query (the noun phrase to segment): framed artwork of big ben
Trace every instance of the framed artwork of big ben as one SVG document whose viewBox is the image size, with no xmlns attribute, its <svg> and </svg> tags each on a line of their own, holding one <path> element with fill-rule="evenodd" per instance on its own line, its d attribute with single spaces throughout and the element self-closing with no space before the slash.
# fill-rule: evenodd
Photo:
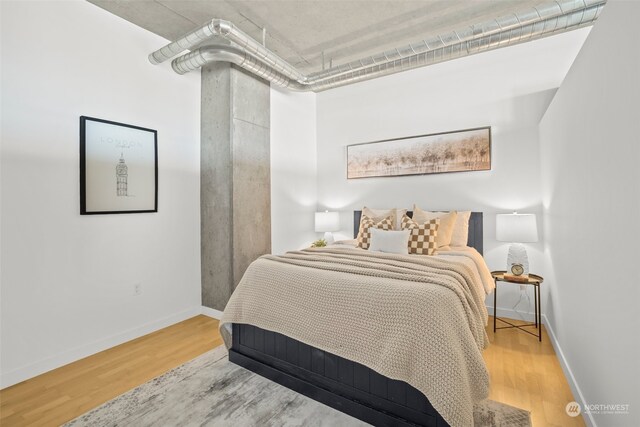
<svg viewBox="0 0 640 427">
<path fill-rule="evenodd" d="M 158 212 L 158 167 L 157 130 L 84 116 L 80 116 L 80 215 L 142 213 Z"/>
</svg>

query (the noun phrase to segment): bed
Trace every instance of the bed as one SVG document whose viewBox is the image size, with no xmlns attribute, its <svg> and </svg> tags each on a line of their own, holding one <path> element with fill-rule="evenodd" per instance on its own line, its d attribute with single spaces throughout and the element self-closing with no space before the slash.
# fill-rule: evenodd
<svg viewBox="0 0 640 427">
<path fill-rule="evenodd" d="M 251 321 L 250 310 L 264 310 L 269 304 L 258 302 L 253 306 L 245 301 L 241 304 L 232 297 L 221 322 L 221 331 L 229 347 L 229 360 L 293 390 L 373 425 L 386 426 L 407 426 L 414 425 L 438 427 L 469 424 L 468 413 L 460 417 L 454 416 L 447 410 L 448 423 L 420 389 L 424 390 L 423 383 L 417 384 L 410 375 L 406 381 L 398 379 L 404 376 L 393 368 L 382 368 L 368 358 L 347 350 L 348 343 L 344 341 L 331 352 L 325 341 L 317 346 L 310 344 L 311 339 L 300 332 L 305 319 L 291 320 L 290 333 L 283 333 L 287 328 L 267 321 L 258 326 Z M 338 273 L 353 280 L 355 272 L 370 271 L 372 261 L 387 265 L 379 278 L 377 270 L 369 280 L 405 281 L 395 277 L 400 264 L 404 272 L 408 267 L 404 260 L 380 254 L 363 254 L 357 259 L 347 250 L 327 250 L 323 252 L 292 254 L 289 260 L 277 259 L 278 263 L 286 261 L 293 265 L 277 267 L 281 269 L 289 268 L 297 273 L 303 272 L 313 279 L 309 265 L 319 270 L 315 274 L 329 282 Z M 474 350 L 472 340 L 464 338 L 472 353 L 477 351 L 480 357 L 474 354 L 468 376 L 475 379 L 468 382 L 473 389 L 472 396 L 476 399 L 488 390 L 488 376 L 481 357 L 481 347 L 487 343 L 478 334 L 484 334 L 484 325 L 475 324 L 475 331 L 470 332 L 479 348 Z M 410 268 L 434 268 L 430 263 L 452 269 L 451 276 L 470 275 L 469 269 L 452 262 L 452 257 L 465 255 L 446 255 L 442 257 L 426 257 L 424 267 L 411 265 Z M 476 253 L 482 254 L 482 212 L 473 212 L 470 217 L 468 246 L 474 248 Z M 254 282 L 252 288 L 261 288 L 261 281 L 268 282 L 271 270 L 250 270 L 244 275 Z M 411 364 L 411 369 L 431 369 L 417 351 L 416 362 L 410 356 L 404 364 Z M 437 350 L 443 353 L 443 358 L 448 361 L 447 347 L 459 345 L 455 336 L 450 343 Z M 366 334 L 344 329 L 335 335 L 336 342 L 343 334 L 360 337 Z M 448 365 L 434 359 L 434 367 L 438 367 L 436 374 L 443 376 L 442 371 L 448 369 Z M 361 211 L 354 211 L 354 235 L 360 222 Z M 438 396 L 438 406 L 442 408 L 442 392 L 425 386 Z M 451 366 L 463 371 L 469 367 L 464 364 L 457 366 L 453 360 Z M 486 324 L 486 308 L 473 306 L 474 312 L 483 311 Z M 320 306 L 321 296 L 317 294 L 307 299 L 319 299 L 315 302 Z M 344 327 L 360 327 L 351 320 Z M 276 262 L 275 257 L 268 257 L 263 262 Z M 328 262 L 337 263 L 330 268 L 324 268 Z M 306 308 L 310 318 L 314 308 Z M 438 334 L 440 329 L 436 328 L 431 333 Z M 335 353 L 347 354 L 351 357 L 344 357 Z M 425 346 L 430 346 L 429 342 L 420 342 Z M 379 372 L 392 372 L 388 376 Z M 474 299 L 479 306 L 479 296 Z M 465 293 L 467 301 L 472 298 Z M 446 395 L 447 390 L 440 390 Z"/>
</svg>

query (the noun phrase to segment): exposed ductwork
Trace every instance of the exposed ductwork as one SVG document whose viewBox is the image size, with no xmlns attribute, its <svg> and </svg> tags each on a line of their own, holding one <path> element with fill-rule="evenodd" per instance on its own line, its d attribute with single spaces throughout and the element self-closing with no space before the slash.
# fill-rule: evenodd
<svg viewBox="0 0 640 427">
<path fill-rule="evenodd" d="M 172 68 L 179 74 L 184 74 L 188 72 L 199 68 L 209 63 L 222 61 L 232 63 L 276 85 L 289 88 L 295 90 L 307 90 L 305 86 L 280 73 L 257 59 L 240 48 L 228 45 L 213 45 L 200 48 L 193 51 L 178 58 L 172 62 Z"/>
<path fill-rule="evenodd" d="M 187 49 L 191 49 L 216 36 L 220 36 L 230 41 L 231 45 L 220 44 L 202 47 L 175 59 L 171 65 L 177 73 L 182 74 L 199 68 L 211 62 L 224 61 L 233 63 L 279 86 L 298 91 L 312 91 L 317 92 L 469 55 L 536 39 L 593 24 L 607 0 L 565 0 L 548 4 L 428 39 L 396 49 L 307 75 L 302 73 L 290 64 L 243 32 L 230 22 L 217 19 L 174 42 L 149 55 L 149 60 L 155 64 L 165 61 Z"/>
<path fill-rule="evenodd" d="M 165 61 L 184 51 L 192 48 L 217 36 L 222 37 L 230 41 L 254 57 L 258 58 L 275 71 L 283 74 L 291 79 L 299 81 L 305 79 L 304 74 L 274 53 L 255 40 L 238 28 L 231 22 L 219 19 L 214 19 L 200 28 L 186 35 L 174 42 L 150 54 L 149 59 L 152 64 L 157 64 Z"/>
</svg>

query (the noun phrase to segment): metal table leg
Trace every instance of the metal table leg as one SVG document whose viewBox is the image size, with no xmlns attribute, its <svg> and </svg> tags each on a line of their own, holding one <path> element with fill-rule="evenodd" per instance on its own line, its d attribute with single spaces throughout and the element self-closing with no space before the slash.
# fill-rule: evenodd
<svg viewBox="0 0 640 427">
<path fill-rule="evenodd" d="M 535 326 L 537 329 L 539 325 L 538 312 L 538 299 L 536 290 L 536 286 L 534 286 L 534 312 L 535 322 Z"/>
<path fill-rule="evenodd" d="M 537 302 L 538 300 L 537 307 L 537 312 L 538 322 L 539 330 L 538 328 L 539 338 L 539 342 L 541 342 L 542 333 L 541 318 L 541 310 L 540 289 L 540 285 L 539 282 L 535 287 L 536 292 L 537 290 Z"/>
<path fill-rule="evenodd" d="M 497 306 L 497 285 L 498 281 L 496 280 L 494 280 L 495 285 L 494 292 L 494 313 L 493 328 L 494 334 L 496 331 L 496 326 Z"/>
</svg>

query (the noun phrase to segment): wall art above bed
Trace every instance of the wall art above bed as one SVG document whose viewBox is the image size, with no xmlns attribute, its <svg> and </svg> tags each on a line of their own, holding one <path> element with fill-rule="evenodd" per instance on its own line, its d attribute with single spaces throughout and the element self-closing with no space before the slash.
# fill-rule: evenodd
<svg viewBox="0 0 640 427">
<path fill-rule="evenodd" d="M 453 172 L 491 170 L 491 127 L 486 127 L 478 128 L 384 140 L 347 146 L 347 179 L 375 177 L 385 177 Z"/>
<path fill-rule="evenodd" d="M 158 194 L 158 176 L 157 131 L 141 127 L 83 116 L 80 116 L 80 210 L 82 215 L 93 214 L 109 214 L 157 212 Z"/>
</svg>

